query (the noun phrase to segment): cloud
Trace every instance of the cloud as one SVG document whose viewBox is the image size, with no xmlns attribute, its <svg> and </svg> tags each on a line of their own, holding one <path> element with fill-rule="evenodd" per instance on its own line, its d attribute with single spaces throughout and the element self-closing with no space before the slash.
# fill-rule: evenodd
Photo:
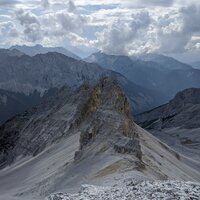
<svg viewBox="0 0 200 200">
<path fill-rule="evenodd" d="M 1 0 L 0 2 L 0 6 L 14 5 L 20 3 L 20 1 L 14 0 Z"/>
<path fill-rule="evenodd" d="M 196 33 L 200 32 L 200 6 L 198 6 L 192 5 L 188 7 L 184 7 L 180 9 L 180 11 L 183 17 L 184 25 L 184 31 L 188 33 Z"/>
<path fill-rule="evenodd" d="M 20 29 L 21 37 L 24 41 L 24 42 L 39 43 L 45 41 L 55 40 L 55 36 L 58 41 L 61 39 L 68 38 L 69 33 L 74 33 L 79 34 L 82 32 L 84 27 L 87 23 L 87 16 L 82 16 L 78 11 L 74 3 L 70 1 L 66 4 L 66 8 L 63 8 L 63 10 L 55 11 L 53 13 L 51 8 L 49 8 L 49 12 L 45 13 L 46 14 L 37 15 L 30 11 L 27 11 L 23 9 L 19 9 L 15 12 L 14 17 L 17 22 L 21 25 Z M 45 3 L 44 1 L 41 3 Z"/>
<path fill-rule="evenodd" d="M 7 45 L 12 45 L 12 42 L 17 40 L 16 39 L 20 36 L 18 34 L 17 28 L 13 22 L 12 21 L 9 21 L 5 22 L 0 22 L 0 42 L 2 46 L 3 47 Z"/>
<path fill-rule="evenodd" d="M 149 1 L 143 0 L 138 0 L 140 4 L 141 3 L 143 5 L 149 6 L 147 5 L 156 6 L 163 6 L 166 7 L 164 6 L 168 7 L 171 6 L 174 2 L 174 0 L 147 0 Z"/>
<path fill-rule="evenodd" d="M 22 9 L 16 11 L 15 15 L 16 17 L 16 21 L 17 19 L 24 28 L 24 31 L 23 31 L 25 38 L 29 41 L 34 42 L 38 41 L 41 37 L 41 25 L 38 19 L 37 20 L 37 16 L 30 12 L 27 12 Z"/>
<path fill-rule="evenodd" d="M 153 0 L 152 2 L 155 4 L 166 6 L 170 6 L 174 4 L 173 3 L 176 1 L 172 0 Z"/>
<path fill-rule="evenodd" d="M 14 25 L 11 21 L 7 21 L 9 22 L 1 23 L 0 25 L 0 29 L 1 37 L 5 36 L 9 38 L 10 37 L 17 37 L 18 35 L 18 33 L 15 26 Z"/>
<path fill-rule="evenodd" d="M 160 49 L 158 49 L 162 52 L 173 53 L 178 53 L 182 52 L 195 48 L 196 45 L 195 41 L 192 41 L 193 36 L 197 34 L 200 34 L 200 21 L 199 23 L 200 15 L 200 7 L 196 5 L 189 5 L 191 6 L 181 8 L 178 10 L 178 14 L 170 16 L 171 15 L 165 15 L 165 19 L 163 20 L 168 24 L 164 26 L 161 26 L 161 27 L 158 33 L 158 34 L 160 41 Z"/>
<path fill-rule="evenodd" d="M 73 1 L 70 0 L 68 3 L 68 11 L 73 13 L 77 11 L 76 7 Z"/>
<path fill-rule="evenodd" d="M 66 31 L 69 32 L 69 31 L 74 32 L 79 32 L 81 31 L 83 26 L 86 22 L 86 18 L 85 18 L 80 15 L 78 15 L 71 13 L 70 14 L 65 12 L 61 12 L 61 13 L 56 14 L 57 23 L 62 26 L 61 27 L 61 28 Z"/>
<path fill-rule="evenodd" d="M 148 27 L 151 22 L 151 17 L 150 19 L 149 12 L 147 11 L 141 11 L 141 12 L 133 14 L 132 13 L 132 18 L 131 25 L 132 29 L 136 31 L 134 32 L 137 32 L 137 30 L 142 29 Z"/>
<path fill-rule="evenodd" d="M 122 20 L 115 21 L 109 28 L 105 28 L 103 32 L 99 32 L 96 34 L 97 38 L 97 42 L 96 43 L 99 48 L 103 51 L 108 53 L 117 54 L 127 54 L 130 49 L 129 45 L 133 43 L 135 39 L 139 37 L 146 28 L 150 25 L 151 19 L 148 12 L 146 11 L 142 11 L 137 13 L 132 14 L 130 22 L 125 22 Z"/>
<path fill-rule="evenodd" d="M 19 20 L 20 24 L 23 25 L 35 24 L 39 24 L 39 21 L 37 20 L 37 16 L 30 12 L 27 12 L 22 9 L 21 9 L 17 11 L 16 12 L 16 19 Z"/>
<path fill-rule="evenodd" d="M 69 43 L 75 46 L 84 46 L 88 48 L 97 48 L 107 53 L 116 54 L 125 54 L 129 55 L 154 52 L 165 53 L 172 53 L 188 51 L 195 49 L 200 48 L 200 41 L 194 38 L 200 37 L 200 1 L 198 0 L 140 0 L 91 0 L 37 0 L 33 1 L 29 0 L 2 0 L 0 3 L 0 24 L 1 46 L 9 41 L 13 44 L 17 42 L 28 44 L 43 43 L 50 45 L 54 45 L 58 44 L 64 46 Z"/>
<path fill-rule="evenodd" d="M 179 10 L 172 10 L 168 13 L 158 17 L 154 24 L 154 27 L 159 45 L 158 51 L 166 53 L 171 52 L 184 51 L 184 48 L 188 41 L 188 36 L 183 34 L 183 22 L 179 12 L 177 11 Z"/>
<path fill-rule="evenodd" d="M 42 5 L 44 8 L 48 8 L 50 5 L 49 0 L 41 0 Z"/>
<path fill-rule="evenodd" d="M 135 8 L 139 7 L 137 8 L 143 7 L 141 8 L 154 7 L 168 7 L 172 6 L 175 2 L 175 0 L 147 0 L 149 1 L 145 0 L 124 0 L 124 1 L 123 5 L 130 8 L 131 7 Z"/>
<path fill-rule="evenodd" d="M 133 9 L 135 13 L 128 20 L 128 14 L 126 18 L 122 17 L 116 21 L 113 22 L 107 27 L 102 31 L 96 33 L 97 40 L 93 43 L 103 51 L 107 53 L 114 54 L 123 54 L 130 55 L 137 54 L 154 52 L 165 53 L 171 53 L 184 52 L 195 48 L 199 48 L 199 41 L 192 41 L 192 37 L 196 35 L 200 35 L 200 7 L 195 4 L 184 7 L 171 7 L 166 10 L 164 7 L 148 9 Z M 156 3 L 156 1 L 152 1 L 148 3 Z M 171 5 L 173 2 L 171 0 Z"/>
</svg>

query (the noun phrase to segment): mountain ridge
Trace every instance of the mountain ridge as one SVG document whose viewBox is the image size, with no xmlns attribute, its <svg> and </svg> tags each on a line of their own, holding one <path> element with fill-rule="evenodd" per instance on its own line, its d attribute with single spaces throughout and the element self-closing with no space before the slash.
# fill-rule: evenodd
<svg viewBox="0 0 200 200">
<path fill-rule="evenodd" d="M 168 69 L 174 70 L 181 69 L 190 69 L 193 67 L 191 66 L 190 65 L 177 60 L 177 59 L 164 55 L 160 54 L 155 54 L 151 53 L 153 54 L 148 54 L 142 55 L 137 58 L 140 58 L 141 60 L 148 61 L 152 61 L 157 63 Z"/>
<path fill-rule="evenodd" d="M 143 115 L 145 119 L 149 118 L 149 122 L 152 121 L 152 123 L 160 118 L 161 122 L 162 121 L 163 125 L 160 125 L 164 128 L 167 127 L 167 128 L 171 125 L 172 127 L 177 126 L 177 127 L 181 126 L 187 128 L 187 126 L 191 128 L 195 128 L 200 126 L 200 124 L 198 123 L 198 107 L 200 103 L 200 89 L 198 88 L 189 88 L 177 93 L 173 99 L 167 104 L 161 106 L 149 111 L 143 113 L 137 116 L 139 121 L 142 120 Z M 183 112 L 188 114 L 188 116 L 189 117 L 181 119 L 178 123 L 178 120 L 175 125 L 172 123 L 172 119 L 177 117 Z M 190 110 L 191 109 L 195 111 L 196 109 L 196 113 L 188 110 Z M 167 119 L 169 119 L 170 123 L 167 123 Z M 157 111 L 161 109 L 161 112 Z M 189 113 L 192 113 L 190 117 Z M 194 120 L 196 116 L 197 118 L 196 120 Z M 154 112 L 156 113 L 154 117 Z M 195 122 L 197 123 L 195 126 Z"/>
<path fill-rule="evenodd" d="M 34 46 L 30 46 L 22 45 L 23 46 L 18 45 L 12 46 L 8 49 L 12 50 L 16 50 L 15 49 L 25 54 L 30 56 L 34 56 L 38 54 L 45 54 L 51 52 L 55 52 L 60 53 L 69 57 L 71 57 L 75 59 L 80 60 L 80 57 L 79 57 L 73 53 L 63 47 L 45 47 L 41 45 L 38 44 Z"/>
<path fill-rule="evenodd" d="M 34 92 L 38 93 L 41 97 L 51 89 L 53 88 L 58 89 L 65 85 L 72 87 L 75 89 L 85 82 L 96 82 L 100 78 L 105 77 L 112 77 L 119 81 L 124 90 L 131 100 L 135 111 L 138 113 L 148 109 L 156 106 L 165 101 L 165 99 L 162 99 L 162 94 L 156 97 L 154 97 L 157 92 L 147 89 L 127 80 L 124 76 L 116 72 L 109 70 L 103 68 L 96 64 L 92 64 L 88 63 L 65 56 L 65 55 L 53 52 L 50 52 L 46 54 L 38 54 L 32 57 L 27 55 L 15 56 L 10 56 L 10 50 L 1 50 L 5 52 L 0 56 L 0 88 L 3 90 L 21 94 L 27 96 L 31 96 Z M 18 113 L 13 112 L 13 115 Z"/>
<path fill-rule="evenodd" d="M 107 69 L 111 69 L 124 75 L 128 79 L 146 88 L 158 91 L 161 93 L 165 93 L 163 95 L 167 101 L 171 99 L 177 92 L 187 88 L 196 87 L 200 87 L 200 70 L 194 69 L 190 66 L 186 64 L 180 62 L 172 58 L 161 55 L 148 54 L 143 56 L 143 61 L 140 57 L 136 57 L 132 59 L 127 56 L 107 55 L 103 53 L 96 53 L 87 58 L 86 61 L 96 63 L 103 67 Z M 146 55 L 146 61 L 144 60 Z M 147 57 L 150 56 L 150 58 Z"/>
<path fill-rule="evenodd" d="M 198 161 L 200 159 L 199 155 L 200 145 L 199 134 L 200 120 L 199 116 L 200 116 L 200 88 L 190 88 L 177 93 L 174 98 L 168 103 L 164 105 L 154 109 L 141 114 L 135 116 L 136 122 L 141 126 L 151 132 L 151 133 L 162 141 L 166 143 L 178 152 L 180 152 L 189 157 L 194 158 Z"/>
<path fill-rule="evenodd" d="M 22 114 L 9 121 L 0 128 L 1 159 L 1 165 L 4 169 L 0 171 L 0 197 L 12 199 L 14 195 L 16 199 L 29 199 L 36 198 L 40 200 L 54 192 L 62 191 L 64 192 L 75 189 L 85 182 L 104 184 L 106 179 L 107 184 L 114 184 L 117 176 L 121 180 L 127 177 L 132 178 L 139 181 L 144 180 L 159 180 L 174 179 L 196 181 L 200 180 L 200 175 L 197 170 L 184 161 L 182 155 L 177 153 L 169 147 L 135 124 L 132 117 L 129 103 L 127 98 L 115 80 L 104 78 L 94 86 L 88 85 L 84 85 L 75 91 L 71 91 L 69 87 L 64 88 L 48 101 L 28 112 Z M 14 184 L 16 180 L 18 184 Z"/>
</svg>

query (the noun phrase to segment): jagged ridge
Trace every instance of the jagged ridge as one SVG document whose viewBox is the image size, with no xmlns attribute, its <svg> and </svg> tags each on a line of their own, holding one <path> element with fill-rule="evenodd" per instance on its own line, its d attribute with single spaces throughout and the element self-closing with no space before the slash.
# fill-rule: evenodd
<svg viewBox="0 0 200 200">
<path fill-rule="evenodd" d="M 130 137 L 134 138 L 137 134 L 133 135 L 134 128 L 130 121 L 131 121 L 131 111 L 127 99 L 115 81 L 106 78 L 101 81 L 94 87 L 82 85 L 77 91 L 71 91 L 69 88 L 63 89 L 55 97 L 32 110 L 23 114 L 21 114 L 10 120 L 2 126 L 0 128 L 1 159 L 0 162 L 2 166 L 9 164 L 19 155 L 27 156 L 28 155 L 36 155 L 42 151 L 49 144 L 51 144 L 59 139 L 68 135 L 76 129 L 81 129 L 80 149 L 97 135 L 102 133 L 106 128 L 110 128 L 108 123 L 111 123 L 112 119 L 108 120 L 114 111 L 117 116 L 115 120 L 119 120 L 119 126 L 110 131 L 110 135 L 115 134 L 119 136 L 122 132 L 125 137 Z M 53 134 L 55 130 L 57 134 Z M 123 115 L 122 120 L 120 115 Z M 55 128 L 56 125 L 57 131 Z"/>
<path fill-rule="evenodd" d="M 104 78 L 94 86 L 90 85 L 84 85 L 75 91 L 67 87 L 62 89 L 55 97 L 39 106 L 21 115 L 17 116 L 2 126 L 0 130 L 1 155 L 1 167 L 8 166 L 0 172 L 0 192 L 2 199 L 6 196 L 14 196 L 18 199 L 30 199 L 34 198 L 41 199 L 55 191 L 65 191 L 77 187 L 86 182 L 96 181 L 104 183 L 105 178 L 110 183 L 114 183 L 117 176 L 120 180 L 125 176 L 132 177 L 140 180 L 149 179 L 162 179 L 200 180 L 200 176 L 199 172 L 183 162 L 182 157 L 167 146 L 139 127 L 133 121 L 128 100 L 117 83 L 110 79 Z M 11 180 L 16 180 L 18 184 L 16 185 Z"/>
<path fill-rule="evenodd" d="M 159 129 L 175 127 L 188 128 L 196 128 L 200 127 L 200 121 L 199 117 L 200 109 L 200 89 L 196 88 L 191 88 L 182 91 L 176 94 L 176 96 L 167 104 L 154 109 L 136 116 L 137 122 L 144 127 L 148 128 Z"/>
</svg>

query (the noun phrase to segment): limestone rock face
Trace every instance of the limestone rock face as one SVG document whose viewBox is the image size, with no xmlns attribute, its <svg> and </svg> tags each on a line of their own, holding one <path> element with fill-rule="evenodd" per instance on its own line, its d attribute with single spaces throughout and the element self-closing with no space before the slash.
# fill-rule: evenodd
<svg viewBox="0 0 200 200">
<path fill-rule="evenodd" d="M 103 149 L 115 148 L 115 142 L 113 142 L 125 137 L 129 138 L 133 138 L 129 140 L 135 141 L 132 144 L 132 152 L 135 152 L 135 156 L 141 155 L 139 142 L 137 139 L 138 135 L 133 121 L 131 113 L 131 109 L 127 98 L 124 94 L 119 86 L 116 81 L 107 78 L 103 79 L 93 88 L 89 97 L 83 105 L 81 105 L 80 110 L 77 114 L 77 119 L 72 127 L 74 128 L 81 127 L 80 144 L 80 150 L 76 154 L 76 160 L 82 156 L 84 156 L 84 152 L 88 152 L 91 147 L 90 145 L 100 145 Z M 92 150 L 93 152 L 96 150 Z"/>
<path fill-rule="evenodd" d="M 137 115 L 136 119 L 138 123 L 147 128 L 159 129 L 175 127 L 179 127 L 191 129 L 192 128 L 199 128 L 200 126 L 200 89 L 196 88 L 190 88 L 178 93 L 177 94 L 168 104 L 159 107 L 147 112 Z"/>
<path fill-rule="evenodd" d="M 113 141 L 125 136 L 130 138 L 134 138 L 137 149 L 140 152 L 139 143 L 136 139 L 137 135 L 131 115 L 131 110 L 127 98 L 124 94 L 121 89 L 115 81 L 111 79 L 106 78 L 101 80 L 98 84 L 94 86 L 84 85 L 75 91 L 74 91 L 69 88 L 63 88 L 53 97 L 39 106 L 25 113 L 18 115 L 0 127 L 0 142 L 1 146 L 0 151 L 1 154 L 0 161 L 1 168 L 11 163 L 19 156 L 35 156 L 50 145 L 61 140 L 62 138 L 67 136 L 76 132 L 81 132 L 80 137 L 80 153 L 76 153 L 76 157 L 84 154 L 84 149 L 90 148 L 91 145 L 96 142 L 100 145 L 104 145 L 106 149 L 113 148 Z"/>
<path fill-rule="evenodd" d="M 139 115 L 135 116 L 137 123 L 148 130 L 154 135 L 173 148 L 177 151 L 186 155 L 187 156 L 195 158 L 195 160 L 200 160 L 199 152 L 200 150 L 200 139 L 199 135 L 200 123 L 200 88 L 190 88 L 178 93 L 169 103 Z"/>
<path fill-rule="evenodd" d="M 199 181 L 200 177 L 199 171 L 195 169 L 197 162 L 192 166 L 193 161 L 190 158 L 190 163 L 184 163 L 184 158 L 180 155 L 134 123 L 128 99 L 117 82 L 109 78 L 104 78 L 94 85 L 85 84 L 74 90 L 66 86 L 61 89 L 53 96 L 38 106 L 30 110 L 11 119 L 0 127 L 0 199 L 35 199 L 42 200 L 47 196 L 55 192 L 71 190 L 75 190 L 84 183 L 99 184 L 109 184 L 114 185 L 117 180 L 121 180 L 132 177 L 136 180 L 178 179 L 182 180 Z"/>
<path fill-rule="evenodd" d="M 141 158 L 141 155 L 140 146 L 137 140 L 131 139 L 126 137 L 122 137 L 121 139 L 120 137 L 114 145 L 114 149 L 119 153 L 123 153 L 134 154 L 140 158 Z"/>
</svg>

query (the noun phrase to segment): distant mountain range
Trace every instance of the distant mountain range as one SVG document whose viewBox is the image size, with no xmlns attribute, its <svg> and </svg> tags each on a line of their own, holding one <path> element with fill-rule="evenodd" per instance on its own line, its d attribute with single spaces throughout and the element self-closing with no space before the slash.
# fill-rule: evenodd
<svg viewBox="0 0 200 200">
<path fill-rule="evenodd" d="M 47 48 L 37 44 L 35 47 L 21 46 L 14 46 L 9 49 L 0 49 L 0 89 L 6 91 L 13 92 L 17 96 L 20 94 L 27 96 L 31 96 L 35 92 L 40 99 L 42 99 L 43 94 L 48 93 L 49 89 L 62 87 L 63 85 L 67 85 L 70 87 L 78 87 L 85 82 L 95 82 L 100 78 L 106 76 L 112 77 L 119 81 L 123 89 L 130 100 L 135 114 L 141 112 L 154 108 L 165 103 L 175 95 L 180 90 L 191 87 L 200 87 L 200 70 L 194 69 L 189 65 L 180 62 L 172 58 L 161 55 L 149 54 L 134 58 L 123 56 L 107 55 L 103 53 L 97 53 L 93 54 L 83 61 L 79 60 L 79 58 L 74 59 L 69 56 L 64 55 L 68 51 L 65 51 L 61 48 Z M 59 51 L 57 52 L 47 52 L 49 51 Z M 92 65 L 86 62 L 92 62 Z M 39 98 L 36 102 L 40 102 Z M 22 103 L 26 105 L 26 101 Z"/>
<path fill-rule="evenodd" d="M 165 99 L 169 100 L 174 97 L 175 94 L 181 90 L 192 87 L 200 87 L 200 70 L 196 69 L 193 69 L 190 65 L 182 63 L 172 58 L 165 56 L 161 55 L 149 54 L 134 58 L 123 56 L 108 55 L 99 52 L 92 55 L 85 59 L 88 62 L 96 63 L 105 68 L 113 70 L 122 74 L 128 79 L 133 82 L 144 87 L 149 89 L 159 91 L 157 92 L 163 93 Z"/>
<path fill-rule="evenodd" d="M 47 48 L 38 45 L 34 47 L 0 49 L 0 199 L 47 199 L 53 199 L 74 198 L 70 195 L 61 192 L 76 191 L 83 184 L 98 184 L 104 187 L 84 186 L 74 199 L 114 198 L 118 199 L 127 198 L 161 198 L 165 197 L 169 199 L 178 198 L 198 198 L 199 184 L 193 182 L 199 182 L 200 178 L 200 141 L 199 137 L 200 125 L 200 70 L 191 67 L 172 58 L 161 55 L 149 54 L 136 57 L 119 56 L 100 53 L 93 54 L 84 61 L 65 51 L 55 48 Z M 181 181 L 162 181 L 167 179 Z"/>
<path fill-rule="evenodd" d="M 144 128 L 148 130 L 157 137 L 180 152 L 185 153 L 187 156 L 196 157 L 197 160 L 200 160 L 199 154 L 200 148 L 199 128 L 200 128 L 200 88 L 190 88 L 180 92 L 168 103 L 164 105 L 143 113 L 135 116 L 137 123 Z"/>
<path fill-rule="evenodd" d="M 14 49 L 18 50 L 23 53 L 30 56 L 34 56 L 38 54 L 45 54 L 51 52 L 55 52 L 60 53 L 69 57 L 71 57 L 75 59 L 80 60 L 80 57 L 79 57 L 73 53 L 66 49 L 62 47 L 44 47 L 41 45 L 30 46 L 22 45 L 24 46 L 16 45 L 9 48 L 12 50 L 14 50 Z"/>
<path fill-rule="evenodd" d="M 74 59 L 69 56 L 64 55 L 66 51 L 59 53 L 60 48 L 48 48 L 37 45 L 35 47 L 21 46 L 14 46 L 9 49 L 0 49 L 0 89 L 11 92 L 22 95 L 29 96 L 36 92 L 40 98 L 37 102 L 41 100 L 44 93 L 48 93 L 49 89 L 62 87 L 63 85 L 67 85 L 70 87 L 78 87 L 85 82 L 96 82 L 100 77 L 107 76 L 112 77 L 119 81 L 123 89 L 130 100 L 135 114 L 141 112 L 154 108 L 165 103 L 175 95 L 180 90 L 191 87 L 200 87 L 200 70 L 194 69 L 190 66 L 180 62 L 172 58 L 160 55 L 151 54 L 145 55 L 135 58 L 124 56 L 107 55 L 103 53 L 97 53 L 93 54 L 84 61 L 79 60 L 79 58 Z M 49 51 L 59 51 L 57 52 L 47 52 Z M 86 63 L 91 61 L 93 64 Z M 22 103 L 26 105 L 26 101 Z M 13 115 L 17 113 L 14 111 Z"/>
<path fill-rule="evenodd" d="M 187 70 L 193 68 L 190 65 L 183 63 L 171 57 L 166 56 L 159 54 L 143 54 L 145 55 L 138 56 L 138 58 L 144 61 L 150 61 L 158 64 L 161 65 L 162 69 L 171 70 L 185 70 L 183 69 Z"/>
<path fill-rule="evenodd" d="M 180 70 L 178 69 L 185 70 L 192 69 L 192 66 L 189 65 L 181 62 L 171 57 L 166 56 L 159 54 L 146 54 L 134 57 L 130 57 L 121 55 L 109 55 L 104 53 L 98 52 L 93 54 L 86 58 L 84 59 L 89 62 L 93 62 L 97 63 L 106 68 L 111 68 L 114 70 L 119 70 L 124 67 L 127 67 L 132 64 L 139 61 L 145 65 L 146 63 L 145 67 L 149 67 L 158 69 L 163 70 Z"/>
<path fill-rule="evenodd" d="M 13 92 L 17 96 L 20 94 L 31 97 L 33 94 L 37 94 L 38 98 L 42 98 L 44 94 L 48 93 L 49 90 L 53 88 L 60 88 L 64 85 L 71 87 L 76 88 L 85 82 L 93 82 L 97 81 L 100 77 L 108 76 L 118 80 L 120 84 L 129 98 L 134 109 L 134 113 L 138 113 L 149 109 L 161 104 L 165 102 L 162 94 L 158 92 L 138 85 L 131 81 L 127 79 L 122 75 L 116 72 L 102 68 L 96 64 L 92 64 L 82 61 L 71 58 L 59 53 L 53 52 L 45 54 L 38 54 L 35 56 L 22 55 L 18 50 L 12 50 L 0 49 L 0 89 L 6 91 Z M 16 109 L 13 110 L 13 115 L 19 112 L 15 113 Z M 4 114 L 4 120 L 8 119 Z M 34 102 L 35 100 L 33 97 L 32 99 Z M 41 101 L 39 99 L 35 102 Z M 26 102 L 24 102 L 22 103 L 26 105 Z M 19 103 L 18 105 L 20 108 L 21 106 Z M 22 98 L 25 100 L 26 101 L 26 98 Z M 23 106 L 20 110 L 25 107 Z"/>
</svg>

